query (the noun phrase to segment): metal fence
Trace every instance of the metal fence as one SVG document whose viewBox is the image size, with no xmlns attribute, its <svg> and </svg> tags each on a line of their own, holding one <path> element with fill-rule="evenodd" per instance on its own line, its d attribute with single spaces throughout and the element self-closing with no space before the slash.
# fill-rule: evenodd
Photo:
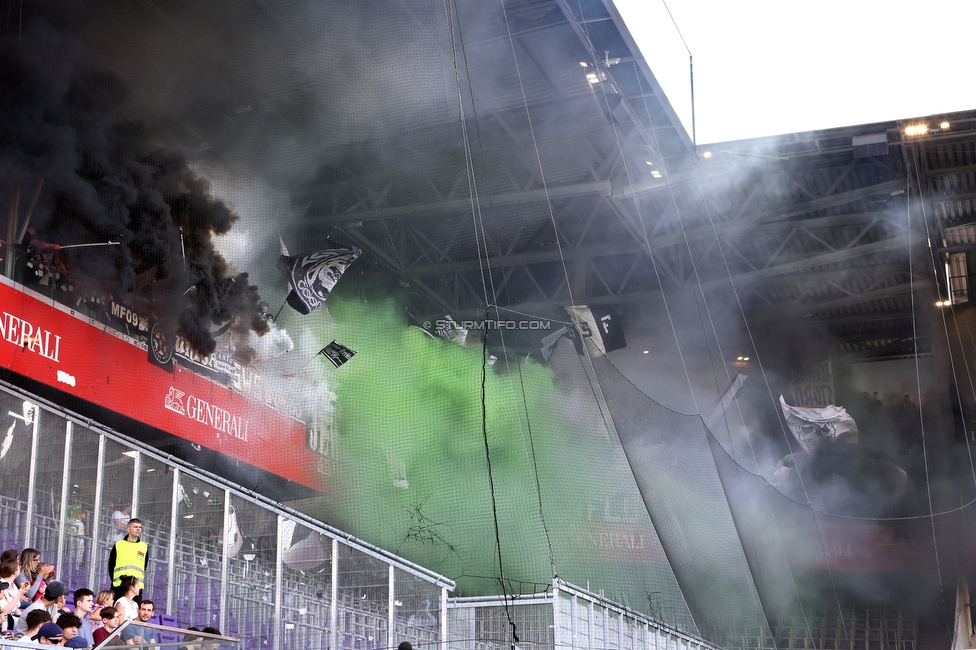
<svg viewBox="0 0 976 650">
<path fill-rule="evenodd" d="M 718 648 L 608 600 L 599 595 L 574 586 L 557 578 L 549 592 L 506 600 L 500 597 L 454 598 L 448 600 L 449 646 L 457 650 L 507 650 L 511 648 L 513 627 L 518 637 L 516 647 L 525 650 L 718 650 Z"/>
<path fill-rule="evenodd" d="M 452 581 L 232 485 L 67 413 L 8 386 L 0 386 L 0 537 L 4 548 L 37 548 L 71 591 L 85 586 L 96 591 L 111 585 L 107 569 L 110 547 L 125 531 L 119 528 L 130 515 L 144 520 L 143 537 L 150 549 L 144 597 L 153 599 L 162 624 L 180 628 L 214 626 L 229 636 L 240 638 L 242 648 L 275 650 L 339 648 L 353 650 L 385 650 L 406 639 L 423 648 L 446 647 L 445 608 Z"/>
</svg>

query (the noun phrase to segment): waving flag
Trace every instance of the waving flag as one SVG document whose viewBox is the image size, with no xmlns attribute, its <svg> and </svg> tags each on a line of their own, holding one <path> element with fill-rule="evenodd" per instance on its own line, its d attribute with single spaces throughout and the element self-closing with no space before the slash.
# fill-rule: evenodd
<svg viewBox="0 0 976 650">
<path fill-rule="evenodd" d="M 846 411 L 844 407 L 832 405 L 822 408 L 814 408 L 789 406 L 781 394 L 780 403 L 787 424 L 795 437 L 807 453 L 814 453 L 827 438 L 855 444 L 858 440 L 858 428 L 854 420 Z"/>
<path fill-rule="evenodd" d="M 572 319 L 576 323 L 583 338 L 590 338 L 602 354 L 626 347 L 626 341 L 620 320 L 611 308 L 601 305 L 590 307 L 584 305 L 564 307 Z"/>
<path fill-rule="evenodd" d="M 327 358 L 337 367 L 341 366 L 354 356 L 356 352 L 344 346 L 333 340 L 330 344 L 320 350 L 318 354 L 321 354 Z"/>
<path fill-rule="evenodd" d="M 291 307 L 303 314 L 308 314 L 324 303 L 347 267 L 363 252 L 356 247 L 324 250 L 300 257 L 289 257 L 282 243 L 283 252 L 279 259 L 277 266 L 285 275 L 291 288 L 286 300 Z"/>
</svg>

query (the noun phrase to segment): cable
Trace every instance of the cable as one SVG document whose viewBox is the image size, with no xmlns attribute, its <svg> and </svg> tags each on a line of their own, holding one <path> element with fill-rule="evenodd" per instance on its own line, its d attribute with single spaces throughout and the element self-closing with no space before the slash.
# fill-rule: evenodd
<svg viewBox="0 0 976 650">
<path fill-rule="evenodd" d="M 924 202 L 921 197 L 922 185 L 918 170 L 916 158 L 917 153 L 914 148 L 903 144 L 903 154 L 906 159 L 906 174 L 908 178 L 906 201 L 906 214 L 908 229 L 909 275 L 912 315 L 913 341 L 915 348 L 916 394 L 921 397 L 921 375 L 918 357 L 918 339 L 915 302 L 915 295 L 911 222 L 912 174 L 914 172 L 916 187 L 922 207 L 922 218 L 927 232 L 926 216 L 924 210 Z M 925 438 L 925 429 L 920 407 L 918 411 L 922 446 L 927 498 L 930 516 L 934 511 L 929 468 L 928 451 Z M 942 603 L 945 611 L 945 589 L 943 579 L 934 518 L 931 518 L 931 528 L 934 553 Z"/>
</svg>

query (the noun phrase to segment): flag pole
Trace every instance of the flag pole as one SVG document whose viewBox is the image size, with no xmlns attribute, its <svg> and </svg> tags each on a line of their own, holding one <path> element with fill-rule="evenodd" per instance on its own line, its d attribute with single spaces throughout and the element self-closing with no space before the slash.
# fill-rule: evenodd
<svg viewBox="0 0 976 650">
<path fill-rule="evenodd" d="M 112 241 L 106 241 L 108 242 L 92 243 L 76 244 L 64 245 L 60 246 L 60 249 L 65 249 L 85 247 L 109 246 L 116 245 L 120 245 L 120 242 Z"/>
<path fill-rule="evenodd" d="M 286 297 L 281 306 L 280 306 L 273 319 L 274 322 L 277 322 L 279 316 L 283 308 L 287 302 L 287 295 Z"/>
</svg>

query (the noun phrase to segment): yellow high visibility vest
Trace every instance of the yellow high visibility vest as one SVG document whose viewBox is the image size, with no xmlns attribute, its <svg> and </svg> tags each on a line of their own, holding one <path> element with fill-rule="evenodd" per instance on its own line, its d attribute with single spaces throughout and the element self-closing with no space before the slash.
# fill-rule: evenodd
<svg viewBox="0 0 976 650">
<path fill-rule="evenodd" d="M 115 557 L 116 563 L 113 573 L 113 586 L 120 586 L 122 575 L 131 575 L 137 577 L 141 589 L 143 583 L 148 545 L 143 541 L 133 542 L 122 539 L 115 543 Z"/>
</svg>

